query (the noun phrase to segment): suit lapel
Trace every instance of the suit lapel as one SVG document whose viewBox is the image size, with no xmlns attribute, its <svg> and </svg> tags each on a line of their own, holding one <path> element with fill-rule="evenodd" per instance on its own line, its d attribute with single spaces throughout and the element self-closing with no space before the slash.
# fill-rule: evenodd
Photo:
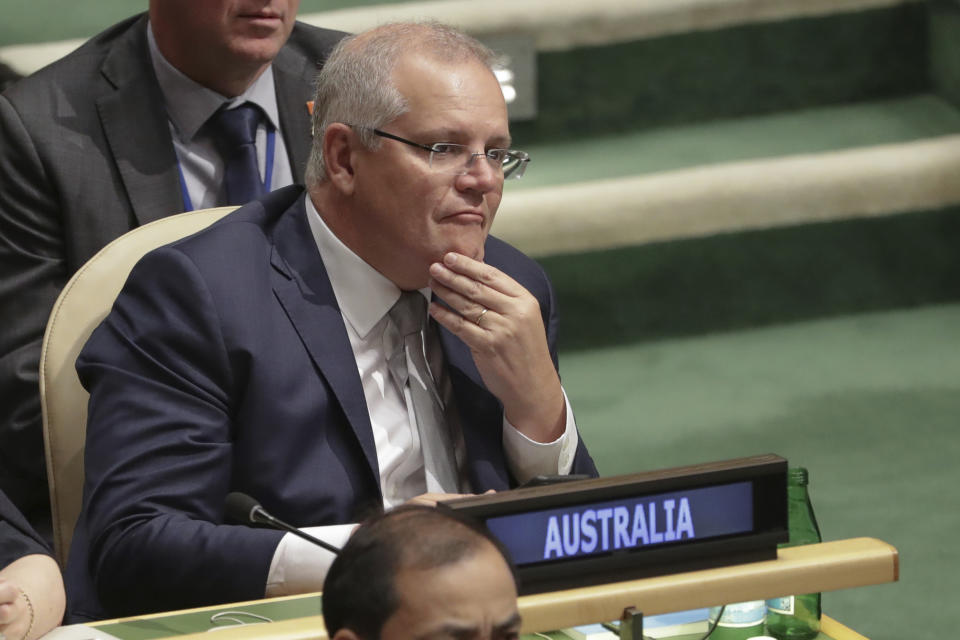
<svg viewBox="0 0 960 640">
<path fill-rule="evenodd" d="M 156 219 L 183 211 L 175 151 L 171 139 L 162 96 L 151 65 L 146 39 L 146 17 L 144 17 L 112 48 L 101 69 L 105 78 L 115 87 L 115 91 L 100 98 L 97 102 L 98 114 L 136 220 L 141 225 Z"/>
<path fill-rule="evenodd" d="M 292 175 L 295 183 L 302 183 L 312 141 L 311 134 L 311 121 L 306 101 L 312 99 L 309 88 L 314 84 L 316 68 L 307 58 L 290 47 L 286 47 L 280 51 L 273 64 L 275 85 L 280 122 L 289 157 Z"/>
<path fill-rule="evenodd" d="M 511 482 L 502 445 L 502 433 L 503 415 L 501 402 L 485 388 L 468 347 L 458 338 L 438 324 L 441 342 L 464 437 L 468 474 L 474 491 L 481 492 L 489 489 L 502 490 L 510 488 Z"/>
<path fill-rule="evenodd" d="M 343 320 L 324 266 L 307 223 L 303 200 L 300 196 L 294 205 L 283 215 L 274 232 L 274 246 L 271 261 L 274 271 L 274 292 L 298 333 L 310 356 L 332 390 L 357 438 L 375 480 L 375 486 L 380 486 L 377 454 L 370 420 L 356 363 Z"/>
</svg>

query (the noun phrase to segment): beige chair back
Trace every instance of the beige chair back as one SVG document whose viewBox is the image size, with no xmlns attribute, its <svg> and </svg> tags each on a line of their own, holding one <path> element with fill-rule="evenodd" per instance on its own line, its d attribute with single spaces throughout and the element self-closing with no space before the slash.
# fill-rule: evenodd
<svg viewBox="0 0 960 640">
<path fill-rule="evenodd" d="M 81 505 L 84 479 L 83 461 L 86 427 L 88 394 L 80 384 L 75 368 L 76 358 L 92 332 L 106 316 L 135 263 L 148 251 L 196 232 L 224 216 L 237 207 L 221 207 L 183 213 L 158 220 L 132 230 L 111 242 L 81 267 L 66 285 L 55 303 L 46 328 L 41 353 L 39 378 L 47 470 L 51 501 L 55 554 L 59 563 L 64 567 Z"/>
</svg>

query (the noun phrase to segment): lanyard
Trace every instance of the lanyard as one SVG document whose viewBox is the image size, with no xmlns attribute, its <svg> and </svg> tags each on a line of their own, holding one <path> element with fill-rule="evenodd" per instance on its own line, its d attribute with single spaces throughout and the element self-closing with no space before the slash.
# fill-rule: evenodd
<svg viewBox="0 0 960 640">
<path fill-rule="evenodd" d="M 268 127 L 267 134 L 265 164 L 265 174 L 263 182 L 266 193 L 271 190 L 272 177 L 274 165 L 275 145 L 275 131 L 272 127 Z M 177 163 L 179 181 L 185 212 L 195 210 L 186 183 L 182 166 L 178 156 Z"/>
</svg>

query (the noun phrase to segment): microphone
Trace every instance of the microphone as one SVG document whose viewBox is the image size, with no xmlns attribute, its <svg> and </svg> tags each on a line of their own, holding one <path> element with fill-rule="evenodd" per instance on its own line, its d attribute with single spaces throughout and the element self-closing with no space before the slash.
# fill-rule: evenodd
<svg viewBox="0 0 960 640">
<path fill-rule="evenodd" d="M 227 497 L 225 503 L 225 512 L 228 518 L 244 524 L 264 524 L 273 528 L 288 531 L 334 554 L 339 554 L 341 550 L 330 544 L 306 533 L 295 527 L 274 517 L 265 510 L 255 498 L 240 492 L 230 492 Z"/>
</svg>

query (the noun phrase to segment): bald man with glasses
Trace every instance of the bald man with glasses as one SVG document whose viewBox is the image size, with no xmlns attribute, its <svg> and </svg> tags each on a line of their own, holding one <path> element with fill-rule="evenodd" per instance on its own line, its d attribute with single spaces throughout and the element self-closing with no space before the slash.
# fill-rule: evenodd
<svg viewBox="0 0 960 640">
<path fill-rule="evenodd" d="M 557 313 L 549 281 L 538 264 L 489 234 L 507 179 L 521 176 L 530 156 L 512 149 L 506 107 L 491 67 L 493 54 L 457 30 L 432 23 L 388 25 L 347 39 L 333 51 L 319 76 L 314 109 L 314 142 L 303 188 L 277 191 L 240 209 L 203 232 L 149 254 L 135 267 L 112 312 L 92 336 L 77 362 L 78 373 L 91 395 L 87 432 L 85 501 L 67 573 L 70 599 L 77 616 L 124 615 L 320 589 L 332 556 L 287 533 L 224 524 L 222 507 L 228 491 L 242 491 L 258 498 L 267 510 L 339 547 L 366 513 L 410 502 L 429 504 L 451 495 L 506 490 L 539 475 L 597 472 L 580 436 L 557 371 Z"/>
</svg>

